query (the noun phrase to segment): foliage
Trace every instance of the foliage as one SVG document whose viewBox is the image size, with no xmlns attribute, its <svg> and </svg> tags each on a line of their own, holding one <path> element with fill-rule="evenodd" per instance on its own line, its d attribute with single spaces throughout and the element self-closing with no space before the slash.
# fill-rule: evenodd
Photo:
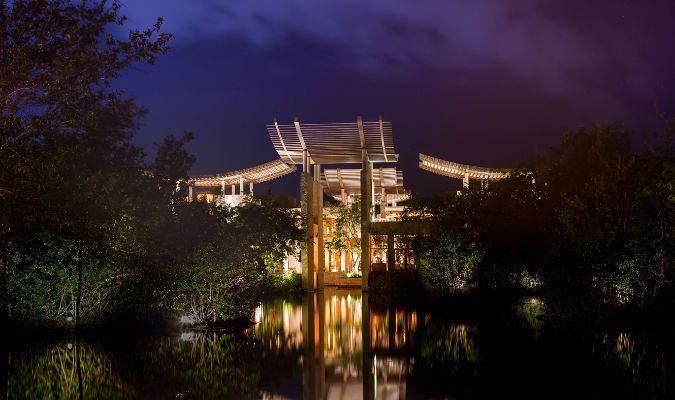
<svg viewBox="0 0 675 400">
<path fill-rule="evenodd" d="M 154 160 L 148 162 L 144 151 L 132 143 L 143 109 L 112 86 L 112 81 L 135 62 L 153 63 L 158 55 L 167 52 L 170 35 L 161 32 L 161 18 L 151 29 L 129 32 L 128 38 L 108 32 L 119 31 L 125 20 L 118 3 L 23 0 L 8 2 L 0 0 L 0 231 L 0 297 L 13 319 L 24 323 L 57 326 L 101 323 L 117 315 L 203 307 L 202 320 L 236 318 L 250 313 L 261 281 L 286 253 L 294 251 L 300 234 L 293 214 L 276 208 L 250 203 L 236 209 L 218 208 L 202 203 L 187 203 L 176 182 L 184 181 L 195 160 L 184 148 L 193 136 L 189 131 L 178 137 L 170 135 L 158 144 Z"/>
<path fill-rule="evenodd" d="M 123 262 L 118 262 L 114 254 L 104 255 L 105 249 L 86 249 L 79 243 L 43 233 L 23 248 L 31 248 L 33 252 L 26 254 L 15 252 L 10 259 L 7 274 L 7 298 L 12 299 L 8 306 L 10 317 L 15 316 L 30 324 L 40 324 L 48 321 L 53 325 L 68 325 L 76 319 L 76 295 L 78 286 L 77 275 L 74 270 L 76 263 L 71 257 L 74 253 L 86 258 L 82 262 L 82 292 L 80 317 L 83 322 L 96 322 L 101 318 L 121 311 L 126 307 L 127 289 L 138 276 L 127 270 Z"/>
<path fill-rule="evenodd" d="M 418 254 L 418 275 L 423 286 L 430 294 L 438 296 L 465 292 L 473 287 L 477 267 L 481 261 L 482 255 L 475 245 L 466 243 L 456 236 L 446 233 L 434 239 L 432 243 Z"/>
<path fill-rule="evenodd" d="M 645 144 L 639 149 L 631 148 L 630 133 L 621 124 L 600 125 L 565 135 L 558 146 L 527 161 L 512 171 L 510 178 L 481 188 L 471 188 L 460 193 L 415 202 L 405 211 L 404 218 L 434 220 L 462 241 L 427 261 L 421 260 L 422 271 L 430 265 L 449 265 L 444 256 L 461 264 L 470 249 L 480 249 L 482 257 L 477 260 L 475 282 L 480 287 L 537 287 L 542 283 L 548 298 L 547 305 L 551 313 L 563 316 L 588 315 L 618 306 L 643 307 L 669 298 L 673 290 L 673 258 L 675 163 L 673 148 L 674 124 L 667 119 L 664 133 L 645 135 Z M 414 241 L 417 253 L 426 256 L 429 248 L 441 249 L 449 245 L 447 237 L 442 237 Z M 464 249 L 458 254 L 453 254 L 454 249 Z"/>
<path fill-rule="evenodd" d="M 194 244 L 195 251 L 172 274 L 168 283 L 178 292 L 168 291 L 166 297 L 173 299 L 173 304 L 180 312 L 186 312 L 194 320 L 207 325 L 228 320 L 249 319 L 276 266 L 280 264 L 285 256 L 296 251 L 302 232 L 296 225 L 297 217 L 293 211 L 248 202 L 236 208 L 218 207 L 201 202 L 182 206 L 201 211 L 200 218 L 183 221 L 184 225 L 192 225 L 197 229 L 201 226 L 211 226 L 210 234 Z"/>
<path fill-rule="evenodd" d="M 350 278 L 361 278 L 362 276 L 362 271 L 360 270 L 356 270 L 354 271 L 353 271 L 345 273 L 345 277 Z"/>
<path fill-rule="evenodd" d="M 355 256 L 354 265 L 358 264 L 361 253 L 360 234 L 360 223 L 361 219 L 360 208 L 360 199 L 357 198 L 353 203 L 346 205 L 341 203 L 337 204 L 326 203 L 324 207 L 327 211 L 329 215 L 334 217 L 333 234 L 331 240 L 326 242 L 326 247 L 332 250 L 348 252 Z"/>
<path fill-rule="evenodd" d="M 15 316 L 26 320 L 49 319 L 65 313 L 58 308 L 46 313 L 42 306 L 67 308 L 74 302 L 74 322 L 80 323 L 80 312 L 101 315 L 108 312 L 116 301 L 109 294 L 124 295 L 114 287 L 120 287 L 122 279 L 137 274 L 133 262 L 142 252 L 143 211 L 151 208 L 153 191 L 157 190 L 158 182 L 145 171 L 153 167 L 145 162 L 143 151 L 131 143 L 136 123 L 144 111 L 133 102 L 111 88 L 111 81 L 134 62 L 141 61 L 153 63 L 157 55 L 165 52 L 170 35 L 160 32 L 161 20 L 147 31 L 130 31 L 128 39 L 120 39 L 106 33 L 111 25 L 123 25 L 119 3 L 21 0 L 0 3 L 0 68 L 3 76 L 0 89 L 0 249 L 5 301 L 9 301 Z M 42 261 L 47 258 L 54 261 L 51 265 Z"/>
<path fill-rule="evenodd" d="M 124 99 L 119 91 L 111 90 L 111 82 L 136 61 L 154 63 L 158 55 L 166 52 L 171 35 L 161 32 L 162 18 L 158 19 L 155 25 L 143 31 L 131 30 L 126 39 L 119 38 L 110 32 L 112 26 L 122 26 L 127 19 L 119 13 L 121 5 L 115 1 L 107 5 L 105 1 L 82 2 L 35 0 L 2 0 L 0 4 L 0 68 L 3 78 L 0 82 L 0 154 L 11 153 L 14 147 L 51 132 L 81 133 L 100 123 L 100 114 L 133 113 L 138 111 L 130 100 Z"/>
<path fill-rule="evenodd" d="M 268 294 L 275 295 L 273 294 L 288 295 L 298 294 L 302 293 L 302 279 L 301 274 L 290 271 L 283 273 L 276 273 L 271 275 L 267 285 L 266 292 Z"/>
<path fill-rule="evenodd" d="M 537 185 L 548 185 L 546 201 L 554 216 L 552 227 L 554 240 L 548 254 L 550 258 L 542 272 L 550 289 L 571 292 L 586 302 L 612 305 L 629 304 L 640 307 L 665 296 L 672 289 L 673 269 L 673 208 L 675 204 L 672 193 L 675 176 L 672 172 L 675 165 L 672 143 L 674 132 L 671 124 L 663 135 L 657 135 L 639 152 L 631 151 L 629 132 L 619 125 L 599 126 L 590 132 L 583 130 L 565 137 L 560 146 L 547 155 L 536 160 L 533 165 Z"/>
</svg>

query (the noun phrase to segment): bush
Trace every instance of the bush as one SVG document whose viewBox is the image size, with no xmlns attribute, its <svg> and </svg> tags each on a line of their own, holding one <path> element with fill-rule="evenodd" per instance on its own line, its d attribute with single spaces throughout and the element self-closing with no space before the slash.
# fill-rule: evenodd
<svg viewBox="0 0 675 400">
<path fill-rule="evenodd" d="M 294 295 L 302 292 L 302 278 L 301 274 L 290 271 L 283 273 L 274 273 L 270 275 L 269 284 L 265 293 L 272 295 Z"/>
<path fill-rule="evenodd" d="M 440 296 L 464 293 L 474 287 L 476 270 L 482 259 L 482 252 L 473 244 L 469 244 L 455 236 L 446 233 L 438 237 L 419 257 L 418 273 L 423 286 L 428 293 L 435 296 Z"/>
<path fill-rule="evenodd" d="M 7 301 L 10 317 L 26 325 L 67 327 L 75 325 L 77 290 L 78 284 L 77 261 L 72 255 L 79 254 L 81 258 L 82 278 L 80 313 L 80 324 L 95 324 L 123 310 L 127 305 L 127 289 L 137 277 L 124 263 L 115 262 L 115 257 L 111 256 L 105 265 L 99 262 L 101 258 L 95 256 L 99 250 L 51 235 L 43 233 L 38 235 L 12 254 L 7 265 L 6 290 L 3 296 Z"/>
</svg>

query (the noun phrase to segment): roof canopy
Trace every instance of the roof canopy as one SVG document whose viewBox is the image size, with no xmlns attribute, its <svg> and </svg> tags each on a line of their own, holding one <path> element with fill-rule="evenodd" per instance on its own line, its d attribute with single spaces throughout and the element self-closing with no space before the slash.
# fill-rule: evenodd
<svg viewBox="0 0 675 400">
<path fill-rule="evenodd" d="M 392 131 L 392 124 L 381 119 L 372 122 L 364 121 L 359 116 L 355 122 L 312 124 L 300 123 L 297 119 L 291 124 L 280 124 L 275 120 L 273 124 L 267 125 L 268 134 L 276 150 L 283 161 L 292 164 L 303 164 L 302 160 L 303 150 L 308 152 L 312 164 L 353 164 L 362 162 L 362 149 L 366 149 L 370 162 L 397 162 L 398 156 L 395 152 Z"/>
<path fill-rule="evenodd" d="M 464 179 L 467 174 L 469 179 L 484 180 L 497 180 L 509 178 L 510 169 L 490 168 L 456 163 L 433 157 L 419 153 L 420 163 L 420 168 L 434 173 L 457 179 Z"/>
<path fill-rule="evenodd" d="M 324 169 L 322 176 L 322 185 L 326 194 L 337 199 L 341 199 L 343 188 L 346 196 L 360 196 L 360 181 L 361 169 L 339 169 Z M 373 185 L 376 197 L 378 197 L 384 188 L 388 200 L 392 200 L 401 201 L 409 198 L 409 193 L 406 192 L 403 185 L 403 176 L 402 171 L 398 171 L 391 166 L 386 168 L 373 168 Z"/>
<path fill-rule="evenodd" d="M 190 177 L 190 181 L 194 182 L 194 186 L 199 187 L 218 187 L 222 185 L 227 185 L 238 184 L 242 178 L 245 183 L 259 183 L 275 179 L 292 172 L 296 170 L 295 165 L 289 165 L 282 160 L 278 159 L 267 163 L 240 170 L 208 175 L 199 175 Z"/>
</svg>

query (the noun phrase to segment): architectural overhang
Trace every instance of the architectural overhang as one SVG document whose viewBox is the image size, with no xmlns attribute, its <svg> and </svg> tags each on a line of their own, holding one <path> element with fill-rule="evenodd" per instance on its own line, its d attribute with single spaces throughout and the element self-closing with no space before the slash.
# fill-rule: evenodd
<svg viewBox="0 0 675 400">
<path fill-rule="evenodd" d="M 342 199 L 343 193 L 347 196 L 360 196 L 361 192 L 361 187 L 360 183 L 361 175 L 361 169 L 353 168 L 341 169 L 343 168 L 337 168 L 333 169 L 323 169 L 321 178 L 323 189 L 326 194 L 338 200 Z M 400 202 L 408 199 L 410 195 L 405 189 L 403 185 L 403 172 L 397 170 L 393 167 L 378 167 L 372 169 L 372 178 L 375 197 L 379 197 L 384 190 L 387 196 L 387 201 L 393 201 Z"/>
<path fill-rule="evenodd" d="M 353 122 L 312 124 L 308 123 L 300 123 L 297 119 L 291 124 L 280 124 L 275 120 L 273 124 L 267 125 L 267 131 L 272 142 L 281 159 L 288 164 L 303 164 L 303 153 L 307 151 L 311 164 L 358 164 L 362 162 L 362 150 L 366 151 L 369 161 L 376 163 L 383 162 L 396 162 L 399 155 L 395 153 L 391 122 L 384 121 L 380 118 L 375 121 L 364 121 L 359 117 Z"/>
<path fill-rule="evenodd" d="M 433 157 L 420 153 L 419 156 L 419 165 L 421 169 L 441 175 L 457 179 L 462 179 L 485 180 L 492 181 L 504 179 L 510 177 L 510 170 L 501 168 L 489 168 L 471 165 L 457 163 Z"/>
<path fill-rule="evenodd" d="M 279 159 L 267 163 L 244 169 L 215 174 L 190 176 L 189 182 L 196 187 L 220 187 L 223 185 L 231 185 L 243 183 L 246 184 L 255 183 L 255 184 L 275 179 L 295 171 L 296 169 L 295 165 L 290 165 Z"/>
</svg>

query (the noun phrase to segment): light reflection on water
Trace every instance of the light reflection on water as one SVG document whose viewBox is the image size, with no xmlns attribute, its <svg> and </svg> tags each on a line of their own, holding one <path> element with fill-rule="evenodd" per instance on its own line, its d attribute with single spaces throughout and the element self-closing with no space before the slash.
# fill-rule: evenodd
<svg viewBox="0 0 675 400">
<path fill-rule="evenodd" d="M 255 313 L 257 324 L 254 329 L 255 335 L 272 350 L 277 350 L 282 338 L 286 338 L 285 343 L 296 348 L 303 347 L 303 397 L 310 399 L 353 399 L 367 397 L 382 399 L 391 399 L 405 398 L 406 390 L 405 379 L 409 370 L 411 349 L 418 322 L 417 312 L 398 309 L 370 310 L 364 303 L 364 298 L 359 291 L 327 290 L 321 293 L 307 296 L 302 305 L 283 300 L 261 304 Z M 364 332 L 363 326 L 370 326 L 369 332 Z"/>
<path fill-rule="evenodd" d="M 0 398 L 87 398 L 108 399 L 125 398 L 181 399 L 254 398 L 279 399 L 376 399 L 509 397 L 532 398 L 568 397 L 665 398 L 673 394 L 672 361 L 672 344 L 662 337 L 636 331 L 549 333 L 542 318 L 547 310 L 541 300 L 534 297 L 523 298 L 508 316 L 480 315 L 473 319 L 457 318 L 451 309 L 448 313 L 376 302 L 357 291 L 328 290 L 307 296 L 301 301 L 283 300 L 265 301 L 254 313 L 255 325 L 241 333 L 210 333 L 185 331 L 174 336 L 141 336 L 124 339 L 104 340 L 64 338 L 24 343 L 0 348 Z"/>
</svg>

